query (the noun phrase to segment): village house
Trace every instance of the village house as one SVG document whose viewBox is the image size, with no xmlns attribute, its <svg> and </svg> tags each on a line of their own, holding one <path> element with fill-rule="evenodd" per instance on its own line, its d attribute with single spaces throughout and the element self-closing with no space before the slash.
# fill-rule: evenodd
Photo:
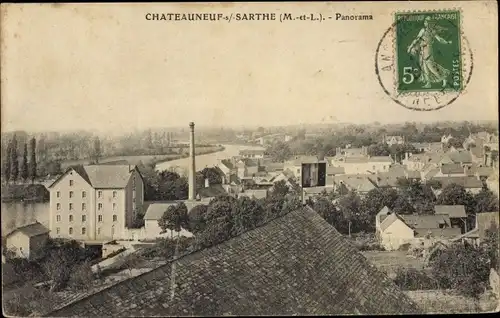
<svg viewBox="0 0 500 318">
<path fill-rule="evenodd" d="M 444 150 L 443 144 L 440 142 L 434 142 L 432 143 L 411 143 L 416 150 L 420 152 L 431 153 L 437 153 L 441 152 L 441 154 Z"/>
<path fill-rule="evenodd" d="M 245 197 L 259 199 L 267 198 L 269 190 L 267 189 L 246 189 L 239 193 L 238 192 L 238 197 Z"/>
<path fill-rule="evenodd" d="M 382 247 L 387 250 L 398 250 L 402 245 L 407 244 L 424 248 L 428 248 L 438 241 L 447 241 L 461 234 L 461 229 L 451 227 L 450 219 L 448 215 L 405 215 L 393 213 L 385 206 L 376 216 L 376 235 Z"/>
<path fill-rule="evenodd" d="M 237 176 L 241 179 L 247 177 L 252 177 L 256 175 L 259 171 L 260 164 L 259 163 L 258 159 L 252 159 L 244 158 L 239 160 L 236 164 L 237 172 Z"/>
<path fill-rule="evenodd" d="M 384 134 L 382 141 L 384 143 L 385 143 L 390 146 L 395 145 L 401 145 L 405 144 L 405 137 L 403 136 L 385 135 Z"/>
<path fill-rule="evenodd" d="M 471 230 L 453 239 L 452 242 L 467 242 L 477 246 L 481 244 L 485 240 L 487 236 L 486 234 L 489 229 L 496 226 L 497 232 L 500 227 L 499 220 L 500 222 L 500 212 L 496 211 L 497 212 L 484 212 L 476 214 L 475 223 L 475 227 Z"/>
<path fill-rule="evenodd" d="M 350 191 L 356 191 L 360 196 L 364 196 L 370 191 L 378 187 L 370 180 L 370 175 L 357 174 L 351 175 L 340 175 L 333 177 L 333 190 L 338 192 L 344 194 Z"/>
<path fill-rule="evenodd" d="M 335 158 L 332 162 L 332 166 L 336 167 L 340 167 L 344 168 L 345 174 L 360 174 L 382 172 L 388 171 L 390 167 L 394 162 L 390 156 L 374 156 L 372 157 L 366 156 L 362 157 L 345 157 Z"/>
<path fill-rule="evenodd" d="M 434 210 L 436 215 L 447 215 L 450 220 L 450 226 L 454 228 L 460 228 L 462 233 L 467 232 L 467 216 L 465 206 L 461 205 L 435 205 Z"/>
<path fill-rule="evenodd" d="M 235 164 L 232 160 L 228 159 L 223 159 L 218 161 L 217 165 L 218 169 L 222 172 L 223 184 L 229 184 L 232 176 L 237 174 L 237 168 Z"/>
<path fill-rule="evenodd" d="M 128 233 L 127 228 L 131 227 L 137 217 L 137 212 L 144 202 L 144 183 L 141 175 L 136 166 L 124 165 L 89 165 L 71 167 L 58 179 L 50 187 L 50 231 L 51 237 L 72 239 L 87 242 L 102 242 L 117 239 L 128 239 Z"/>
<path fill-rule="evenodd" d="M 5 246 L 7 250 L 13 253 L 15 257 L 33 260 L 43 256 L 43 251 L 49 239 L 49 230 L 39 222 L 37 222 L 20 227 L 12 231 L 5 236 Z"/>
<path fill-rule="evenodd" d="M 300 180 L 302 176 L 302 166 L 303 164 L 312 163 L 326 163 L 326 161 L 324 160 L 320 160 L 315 156 L 296 156 L 291 160 L 285 161 L 284 165 L 284 169 L 287 169 L 291 171 L 298 180 Z"/>
<path fill-rule="evenodd" d="M 480 179 L 475 176 L 453 176 L 449 177 L 435 177 L 431 178 L 432 182 L 437 182 L 442 186 L 438 189 L 434 189 L 436 196 L 440 194 L 443 188 L 444 188 L 451 184 L 455 184 L 463 186 L 467 191 L 473 194 L 477 194 L 483 189 L 484 185 Z"/>
<path fill-rule="evenodd" d="M 239 151 L 239 155 L 243 158 L 247 158 L 260 159 L 264 158 L 265 154 L 265 150 L 263 149 L 244 149 Z"/>
</svg>

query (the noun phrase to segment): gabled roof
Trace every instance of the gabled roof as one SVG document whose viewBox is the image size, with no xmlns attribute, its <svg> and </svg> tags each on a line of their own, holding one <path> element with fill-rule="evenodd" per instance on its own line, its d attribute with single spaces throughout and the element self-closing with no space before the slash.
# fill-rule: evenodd
<svg viewBox="0 0 500 318">
<path fill-rule="evenodd" d="M 477 178 L 478 177 L 470 176 L 466 176 L 456 177 L 452 176 L 450 177 L 433 177 L 432 180 L 434 180 L 439 181 L 442 185 L 443 188 L 450 184 L 454 183 L 455 184 L 461 185 L 468 189 L 475 189 L 482 188 L 483 186 L 482 181 Z"/>
<path fill-rule="evenodd" d="M 393 161 L 391 157 L 389 156 L 373 156 L 368 158 L 368 162 L 379 162 L 392 163 Z"/>
<path fill-rule="evenodd" d="M 460 150 L 456 151 L 450 151 L 448 154 L 449 158 L 455 163 L 471 163 L 472 161 L 472 157 L 469 151 L 463 150 Z"/>
<path fill-rule="evenodd" d="M 254 167 L 259 165 L 259 164 L 258 160 L 256 160 L 248 158 L 244 158 L 240 159 L 237 165 L 240 166 L 242 165 L 246 167 Z"/>
<path fill-rule="evenodd" d="M 6 237 L 8 237 L 15 233 L 19 233 L 19 232 L 29 237 L 34 237 L 40 235 L 46 234 L 50 232 L 50 230 L 38 222 L 34 222 L 36 223 L 29 224 L 15 229 L 6 235 Z"/>
<path fill-rule="evenodd" d="M 68 168 L 64 174 L 62 175 L 51 184 L 49 188 L 53 186 L 63 177 L 67 175 L 70 171 L 74 171 L 79 174 L 82 178 L 94 188 L 101 189 L 117 189 L 126 187 L 130 179 L 132 173 L 136 168 L 136 166 L 130 165 L 85 165 L 87 166 L 77 165 Z"/>
<path fill-rule="evenodd" d="M 447 215 L 451 218 L 463 218 L 467 217 L 465 209 L 466 208 L 462 205 L 435 205 L 434 209 L 436 215 Z"/>
<path fill-rule="evenodd" d="M 381 220 L 380 228 L 382 232 L 386 230 L 389 226 L 398 220 L 402 222 L 406 225 L 411 228 L 402 218 L 395 213 L 393 213 L 388 215 L 384 218 L 382 218 L 382 214 L 381 216 L 380 214 Z"/>
<path fill-rule="evenodd" d="M 176 261 L 174 298 L 170 300 L 172 282 L 172 265 L 168 264 L 144 274 L 127 280 L 47 314 L 52 317 L 63 316 L 186 316 L 261 315 L 325 315 L 348 314 L 408 314 L 422 312 L 412 300 L 395 285 L 387 275 L 379 271 L 351 244 L 319 215 L 310 209 L 306 208 L 290 213 L 253 230 L 213 247 L 181 257 Z"/>
<path fill-rule="evenodd" d="M 464 174 L 464 167 L 459 163 L 454 163 L 452 164 L 443 164 L 440 168 L 442 174 Z"/>
<path fill-rule="evenodd" d="M 403 219 L 406 224 L 412 228 L 417 230 L 420 229 L 438 229 L 441 224 L 450 226 L 450 219 L 448 215 L 417 215 L 400 215 L 400 218 Z"/>
</svg>

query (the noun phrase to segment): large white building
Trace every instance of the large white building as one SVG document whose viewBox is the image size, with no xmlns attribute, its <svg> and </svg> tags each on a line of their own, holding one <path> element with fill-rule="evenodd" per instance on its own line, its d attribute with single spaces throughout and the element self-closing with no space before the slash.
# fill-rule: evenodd
<svg viewBox="0 0 500 318">
<path fill-rule="evenodd" d="M 136 166 L 124 165 L 88 165 L 86 166 L 78 166 L 69 168 L 66 172 L 49 186 L 50 196 L 50 218 L 49 223 L 51 237 L 73 239 L 81 241 L 88 241 L 103 242 L 116 239 L 128 239 L 127 229 L 131 226 L 135 219 L 139 208 L 143 205 L 144 197 L 144 182 Z"/>
</svg>

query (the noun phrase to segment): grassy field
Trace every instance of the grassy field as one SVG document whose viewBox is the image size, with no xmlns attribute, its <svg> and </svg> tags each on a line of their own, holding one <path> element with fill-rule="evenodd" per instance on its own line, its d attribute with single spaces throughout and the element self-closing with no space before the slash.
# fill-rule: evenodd
<svg viewBox="0 0 500 318">
<path fill-rule="evenodd" d="M 458 295 L 455 292 L 446 290 L 431 290 L 425 291 L 419 290 L 417 291 L 406 291 L 405 293 L 427 314 L 442 314 L 465 313 L 471 313 L 490 312 L 494 310 L 498 302 L 490 293 L 486 293 L 481 296 L 479 300 L 474 300 L 474 299 Z"/>
<path fill-rule="evenodd" d="M 363 251 L 362 254 L 379 269 L 385 271 L 388 275 L 394 274 L 397 268 L 408 268 L 423 269 L 423 258 L 413 258 L 407 256 L 407 252 L 403 251 Z"/>
</svg>

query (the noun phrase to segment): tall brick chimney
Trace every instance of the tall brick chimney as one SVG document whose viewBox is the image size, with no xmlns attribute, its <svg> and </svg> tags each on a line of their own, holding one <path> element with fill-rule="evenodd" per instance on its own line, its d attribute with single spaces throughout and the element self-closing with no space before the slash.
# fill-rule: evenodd
<svg viewBox="0 0 500 318">
<path fill-rule="evenodd" d="M 189 126 L 190 128 L 190 156 L 189 177 L 189 195 L 188 199 L 191 200 L 195 200 L 196 196 L 196 176 L 195 155 L 195 148 L 194 129 L 195 125 L 194 122 L 190 122 Z"/>
</svg>

